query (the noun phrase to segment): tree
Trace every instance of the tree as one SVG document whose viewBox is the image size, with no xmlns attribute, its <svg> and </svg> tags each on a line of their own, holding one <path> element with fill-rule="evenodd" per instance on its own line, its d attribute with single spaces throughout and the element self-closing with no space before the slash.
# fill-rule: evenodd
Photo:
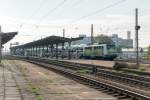
<svg viewBox="0 0 150 100">
<path fill-rule="evenodd" d="M 111 37 L 101 34 L 102 35 L 99 35 L 95 37 L 95 41 L 100 44 L 113 44 L 113 42 L 111 38 Z"/>
<path fill-rule="evenodd" d="M 148 46 L 147 56 L 148 55 L 150 55 L 150 46 Z"/>
<path fill-rule="evenodd" d="M 147 47 L 148 50 L 146 54 L 145 56 L 144 54 L 144 58 L 147 60 L 150 60 L 150 46 Z"/>
</svg>

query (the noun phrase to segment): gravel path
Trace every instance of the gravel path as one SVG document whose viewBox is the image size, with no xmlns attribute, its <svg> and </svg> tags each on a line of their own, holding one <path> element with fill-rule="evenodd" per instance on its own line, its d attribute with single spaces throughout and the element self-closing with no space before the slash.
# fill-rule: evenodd
<svg viewBox="0 0 150 100">
<path fill-rule="evenodd" d="M 27 85 L 23 75 L 16 69 L 6 61 L 3 61 L 1 66 L 0 67 L 0 100 L 34 100 L 33 94 L 32 96 L 31 94 L 27 92 L 23 92 L 22 90 L 27 87 Z"/>
</svg>

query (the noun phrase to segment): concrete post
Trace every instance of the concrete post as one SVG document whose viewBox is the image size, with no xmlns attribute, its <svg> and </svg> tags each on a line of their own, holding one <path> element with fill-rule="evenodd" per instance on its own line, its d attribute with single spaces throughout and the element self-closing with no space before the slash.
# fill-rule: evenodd
<svg viewBox="0 0 150 100">
<path fill-rule="evenodd" d="M 34 47 L 33 45 L 32 49 L 33 53 L 32 51 L 32 56 L 34 56 Z"/>
<path fill-rule="evenodd" d="M 56 45 L 56 59 L 58 59 L 58 42 Z"/>
<path fill-rule="evenodd" d="M 64 58 L 64 41 L 62 44 L 62 51 L 61 54 L 63 60 Z"/>
<path fill-rule="evenodd" d="M 36 47 L 36 57 L 38 53 L 37 49 L 37 45 Z"/>
<path fill-rule="evenodd" d="M 68 59 L 71 60 L 71 41 L 67 42 L 69 43 L 68 55 Z"/>
<path fill-rule="evenodd" d="M 45 46 L 43 44 L 42 53 L 42 57 L 46 56 L 45 55 L 44 48 Z"/>
<path fill-rule="evenodd" d="M 46 55 L 47 59 L 49 54 L 48 53 L 49 49 L 49 45 L 47 45 L 46 48 Z"/>
</svg>

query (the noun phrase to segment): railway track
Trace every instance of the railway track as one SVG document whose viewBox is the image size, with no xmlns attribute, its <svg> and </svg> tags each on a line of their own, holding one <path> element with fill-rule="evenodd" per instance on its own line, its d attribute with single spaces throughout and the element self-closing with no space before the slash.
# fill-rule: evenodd
<svg viewBox="0 0 150 100">
<path fill-rule="evenodd" d="M 136 75 L 119 72 L 107 69 L 102 69 L 97 67 L 96 70 L 96 71 L 97 72 L 93 73 L 93 66 L 87 66 L 80 64 L 73 63 L 61 61 L 55 60 L 44 59 L 38 58 L 30 58 L 28 59 L 39 61 L 39 62 L 42 61 L 42 62 L 54 65 L 63 67 L 68 68 L 75 70 L 87 70 L 92 74 L 94 74 L 98 77 L 105 78 L 106 80 L 106 78 L 110 80 L 110 79 L 115 81 L 130 85 L 135 86 L 148 90 L 150 89 L 150 78 L 146 77 L 138 76 Z"/>
<path fill-rule="evenodd" d="M 54 71 L 58 73 L 60 73 L 66 76 L 79 82 L 90 86 L 98 90 L 102 91 L 118 98 L 119 99 L 124 100 L 128 100 L 132 99 L 137 100 L 150 100 L 150 96 L 147 92 L 143 91 L 139 91 L 130 89 L 124 87 L 120 84 L 117 85 L 117 86 L 113 84 L 110 84 L 105 81 L 101 80 L 101 81 L 94 78 L 88 77 L 88 75 L 82 75 L 75 72 L 77 71 L 70 69 L 70 66 L 64 65 L 67 67 L 60 67 L 60 65 L 53 66 L 51 66 L 56 64 L 57 63 L 50 64 L 53 62 L 49 62 L 49 64 L 46 60 L 36 59 L 31 59 L 33 60 L 29 59 L 31 60 L 25 60 L 34 64 L 36 64 L 42 66 L 46 68 Z M 79 68 L 72 68 L 77 70 Z M 61 65 L 63 66 L 62 63 Z M 59 64 L 58 62 L 57 64 Z M 81 69 L 80 67 L 79 69 Z"/>
</svg>

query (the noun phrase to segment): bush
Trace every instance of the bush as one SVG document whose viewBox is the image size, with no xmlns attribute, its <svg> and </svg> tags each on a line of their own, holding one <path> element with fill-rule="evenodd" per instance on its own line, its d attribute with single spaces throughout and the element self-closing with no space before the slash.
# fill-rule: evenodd
<svg viewBox="0 0 150 100">
<path fill-rule="evenodd" d="M 116 70 L 118 70 L 122 68 L 127 68 L 128 66 L 128 64 L 124 62 L 115 62 L 114 66 L 112 67 Z"/>
<path fill-rule="evenodd" d="M 133 69 L 137 69 L 137 67 L 135 63 L 131 63 L 123 62 L 115 62 L 114 66 L 112 67 L 116 70 L 118 70 L 122 68 L 126 68 Z"/>
</svg>

